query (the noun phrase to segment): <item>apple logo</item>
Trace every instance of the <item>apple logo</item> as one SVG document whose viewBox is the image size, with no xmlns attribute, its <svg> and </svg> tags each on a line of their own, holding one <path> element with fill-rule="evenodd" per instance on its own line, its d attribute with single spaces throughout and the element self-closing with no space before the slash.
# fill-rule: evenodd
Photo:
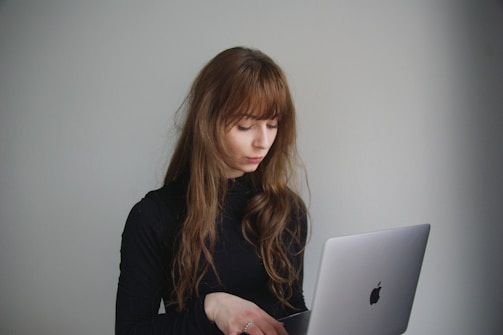
<svg viewBox="0 0 503 335">
<path fill-rule="evenodd" d="M 370 303 L 371 305 L 377 303 L 380 298 L 380 291 L 382 287 L 381 286 L 381 282 L 379 282 L 376 288 L 374 288 L 371 292 L 370 299 Z"/>
</svg>

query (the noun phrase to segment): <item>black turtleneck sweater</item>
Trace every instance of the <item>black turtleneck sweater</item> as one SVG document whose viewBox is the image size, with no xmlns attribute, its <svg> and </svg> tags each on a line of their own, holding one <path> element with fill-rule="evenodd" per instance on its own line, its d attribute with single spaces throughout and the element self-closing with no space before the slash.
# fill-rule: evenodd
<svg viewBox="0 0 503 335">
<path fill-rule="evenodd" d="M 116 304 L 116 334 L 170 334 L 174 335 L 195 334 L 222 334 L 216 326 L 208 320 L 204 310 L 204 301 L 206 294 L 213 292 L 225 292 L 236 295 L 253 302 L 274 317 L 280 318 L 295 312 L 306 310 L 302 289 L 302 277 L 289 302 L 298 309 L 292 310 L 284 307 L 267 287 L 268 276 L 254 247 L 245 240 L 241 230 L 241 222 L 248 199 L 252 196 L 248 175 L 229 180 L 229 187 L 221 222 L 217 224 L 218 238 L 213 256 L 220 283 L 211 269 L 207 272 L 199 288 L 200 296 L 193 299 L 183 311 L 177 311 L 175 306 L 167 306 L 165 314 L 159 314 L 160 299 L 168 300 L 173 289 L 171 281 L 171 267 L 176 246 L 175 238 L 185 217 L 185 206 L 186 185 L 181 181 L 170 183 L 158 190 L 150 192 L 139 202 L 133 208 L 128 216 L 122 237 L 120 273 Z M 302 244 L 306 242 L 307 220 L 304 216 L 300 223 L 291 222 L 302 225 Z M 296 255 L 296 250 L 292 250 L 291 260 L 295 265 L 302 266 L 302 258 Z"/>
</svg>

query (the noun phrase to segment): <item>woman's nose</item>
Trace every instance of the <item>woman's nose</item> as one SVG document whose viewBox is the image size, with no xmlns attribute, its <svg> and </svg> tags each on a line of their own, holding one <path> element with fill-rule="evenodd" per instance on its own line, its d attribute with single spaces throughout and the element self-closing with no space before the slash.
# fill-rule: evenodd
<svg viewBox="0 0 503 335">
<path fill-rule="evenodd" d="M 261 148 L 267 149 L 270 147 L 271 143 L 271 138 L 272 134 L 269 134 L 269 129 L 266 127 L 257 127 L 254 142 L 254 146 Z"/>
</svg>

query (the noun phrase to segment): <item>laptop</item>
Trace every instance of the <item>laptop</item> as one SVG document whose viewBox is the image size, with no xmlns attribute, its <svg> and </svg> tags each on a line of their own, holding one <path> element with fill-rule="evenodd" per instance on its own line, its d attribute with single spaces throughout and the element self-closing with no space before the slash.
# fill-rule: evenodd
<svg viewBox="0 0 503 335">
<path fill-rule="evenodd" d="M 407 329 L 430 228 L 428 223 L 373 232 L 331 238 L 326 241 L 323 250 L 311 310 L 280 319 L 284 324 L 289 335 L 369 335 L 394 335 L 403 334 Z"/>
</svg>

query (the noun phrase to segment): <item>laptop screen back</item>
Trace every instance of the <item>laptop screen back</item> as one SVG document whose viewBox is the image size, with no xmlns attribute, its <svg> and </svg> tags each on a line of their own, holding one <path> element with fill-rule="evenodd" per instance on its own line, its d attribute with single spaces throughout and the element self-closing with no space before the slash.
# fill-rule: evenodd
<svg viewBox="0 0 503 335">
<path fill-rule="evenodd" d="M 425 250 L 430 228 L 430 224 L 424 224 L 355 235 L 330 238 L 325 244 L 319 270 L 307 335 L 325 334 L 350 335 L 396 335 L 404 333 L 408 324 Z"/>
</svg>

